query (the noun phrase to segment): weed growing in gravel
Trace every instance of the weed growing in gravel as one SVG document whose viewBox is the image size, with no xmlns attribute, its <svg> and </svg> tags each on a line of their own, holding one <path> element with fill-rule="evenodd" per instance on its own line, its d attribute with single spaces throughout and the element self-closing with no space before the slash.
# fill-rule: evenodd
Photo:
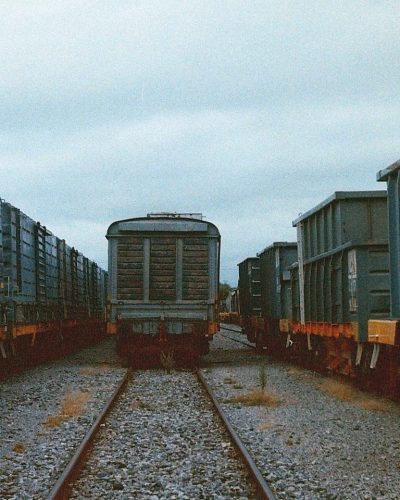
<svg viewBox="0 0 400 500">
<path fill-rule="evenodd" d="M 385 412 L 389 410 L 390 403 L 384 399 L 365 394 L 348 384 L 335 380 L 324 380 L 320 386 L 320 390 L 340 400 L 349 402 L 365 410 Z"/>
<path fill-rule="evenodd" d="M 15 444 L 13 448 L 13 451 L 17 453 L 23 453 L 26 449 L 25 445 L 22 443 L 19 442 Z"/>
<path fill-rule="evenodd" d="M 263 362 L 259 368 L 259 374 L 258 372 L 259 378 L 259 382 L 261 390 L 263 393 L 266 389 L 267 381 L 267 373 L 266 366 Z"/>
<path fill-rule="evenodd" d="M 59 415 L 53 416 L 49 416 L 45 422 L 45 425 L 49 427 L 55 427 L 60 425 L 69 418 L 77 416 L 81 414 L 85 408 L 88 401 L 90 397 L 90 392 L 86 391 L 75 391 L 73 392 L 68 392 L 64 397 L 62 402 L 60 411 Z"/>
<path fill-rule="evenodd" d="M 223 401 L 225 403 L 240 403 L 246 406 L 279 406 L 282 402 L 279 398 L 272 394 L 259 389 L 255 389 L 245 394 L 240 394 L 231 398 L 228 398 Z"/>
<path fill-rule="evenodd" d="M 161 364 L 165 371 L 169 374 L 173 369 L 175 365 L 174 351 L 170 351 L 166 352 L 162 351 L 160 354 L 160 360 Z"/>
<path fill-rule="evenodd" d="M 236 383 L 235 380 L 234 380 L 230 377 L 225 377 L 223 381 L 225 385 L 226 384 L 234 384 Z"/>
<path fill-rule="evenodd" d="M 131 406 L 134 409 L 144 410 L 148 411 L 152 411 L 156 408 L 150 404 L 140 400 L 136 400 L 138 401 L 133 402 Z"/>
</svg>

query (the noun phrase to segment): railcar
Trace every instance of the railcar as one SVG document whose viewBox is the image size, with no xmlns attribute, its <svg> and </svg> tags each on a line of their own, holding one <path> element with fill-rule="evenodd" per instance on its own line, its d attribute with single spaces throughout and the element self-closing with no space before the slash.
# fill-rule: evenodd
<svg viewBox="0 0 400 500">
<path fill-rule="evenodd" d="M 11 204 L 0 199 L 0 368 L 8 367 L 13 362 L 31 362 L 39 352 L 52 355 L 68 346 L 72 347 L 95 338 L 105 333 L 105 308 L 107 273 L 76 250 L 54 235 L 43 225 L 33 220 Z"/>
<path fill-rule="evenodd" d="M 289 331 L 289 327 L 292 316 L 291 308 L 292 299 L 290 273 L 289 268 L 297 259 L 297 242 L 275 242 L 259 252 L 260 274 L 261 312 L 261 317 L 258 321 L 255 337 L 256 346 L 259 350 L 263 350 L 266 346 L 271 351 L 276 353 L 281 351 L 287 341 L 281 333 Z"/>
<path fill-rule="evenodd" d="M 196 364 L 199 356 L 208 351 L 209 342 L 218 329 L 218 302 L 220 243 L 220 233 L 215 225 L 204 220 L 201 214 L 160 213 L 118 221 L 111 224 L 106 234 L 109 244 L 109 304 L 108 331 L 118 335 L 118 353 L 134 366 L 143 367 L 158 365 L 161 354 L 172 354 L 177 364 Z"/>
<path fill-rule="evenodd" d="M 249 341 L 254 342 L 257 329 L 258 328 L 261 314 L 261 308 L 260 269 L 260 264 L 259 257 L 249 257 L 238 264 L 239 276 L 238 286 L 240 299 L 240 325 L 244 334 L 246 335 Z"/>
<path fill-rule="evenodd" d="M 397 204 L 389 198 L 389 233 L 387 211 L 387 195 L 385 191 L 337 192 L 313 209 L 300 216 L 292 223 L 297 229 L 297 243 L 288 244 L 276 243 L 259 253 L 261 273 L 261 324 L 255 335 L 256 343 L 261 336 L 261 347 L 282 358 L 295 360 L 315 369 L 325 369 L 358 379 L 364 386 L 395 395 L 399 387 L 399 343 L 400 322 L 396 310 L 397 285 L 392 273 L 399 273 L 397 262 L 398 254 L 396 235 L 389 236 L 396 255 L 389 260 L 388 235 L 400 227 L 392 219 L 398 215 L 398 190 L 396 190 Z M 386 175 L 397 175 L 400 164 L 395 164 Z"/>
</svg>

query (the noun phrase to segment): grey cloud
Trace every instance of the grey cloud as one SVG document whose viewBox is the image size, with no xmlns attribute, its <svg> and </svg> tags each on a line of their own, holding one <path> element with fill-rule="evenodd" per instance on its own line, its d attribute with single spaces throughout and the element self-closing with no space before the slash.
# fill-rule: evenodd
<svg viewBox="0 0 400 500">
<path fill-rule="evenodd" d="M 397 83 L 400 76 L 397 2 L 267 1 L 178 2 L 169 0 L 127 2 L 39 1 L 31 4 L 16 1 L 4 8 L 0 20 L 1 93 L 0 172 L 3 181 L 1 195 L 102 264 L 107 260 L 104 234 L 110 221 L 160 210 L 202 211 L 221 228 L 223 240 L 222 278 L 236 282 L 236 263 L 276 240 L 292 240 L 296 237 L 290 221 L 337 190 L 383 189 L 375 180 L 375 172 L 398 159 L 398 135 L 400 116 Z"/>
</svg>

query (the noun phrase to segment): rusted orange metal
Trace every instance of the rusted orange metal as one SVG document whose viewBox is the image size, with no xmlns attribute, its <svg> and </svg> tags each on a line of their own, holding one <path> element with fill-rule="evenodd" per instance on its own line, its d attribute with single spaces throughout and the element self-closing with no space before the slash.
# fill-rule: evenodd
<svg viewBox="0 0 400 500">
<path fill-rule="evenodd" d="M 7 337 L 14 338 L 31 335 L 35 336 L 42 333 L 51 332 L 57 333 L 61 330 L 82 326 L 95 325 L 103 322 L 102 320 L 96 319 L 91 319 L 81 320 L 75 319 L 73 320 L 59 320 L 44 322 L 22 324 L 4 325 L 0 327 L 0 340 L 7 338 Z"/>
<path fill-rule="evenodd" d="M 385 344 L 394 346 L 396 345 L 400 345 L 400 320 L 369 320 L 368 325 L 368 342 Z"/>
<path fill-rule="evenodd" d="M 290 331 L 291 325 L 291 321 L 287 319 L 280 319 L 279 324 L 279 330 L 284 333 L 288 333 Z"/>
<path fill-rule="evenodd" d="M 106 331 L 107 335 L 116 335 L 117 333 L 117 323 L 107 322 L 107 324 Z"/>
<path fill-rule="evenodd" d="M 218 323 L 214 322 L 209 322 L 208 327 L 208 334 L 211 335 L 215 335 L 218 331 Z"/>
<path fill-rule="evenodd" d="M 303 324 L 302 323 L 293 321 L 292 324 L 292 331 L 295 333 L 309 334 L 322 336 L 327 337 L 344 337 L 352 339 L 357 337 L 356 325 L 351 323 L 337 324 L 333 324 L 321 322 L 307 322 Z"/>
</svg>

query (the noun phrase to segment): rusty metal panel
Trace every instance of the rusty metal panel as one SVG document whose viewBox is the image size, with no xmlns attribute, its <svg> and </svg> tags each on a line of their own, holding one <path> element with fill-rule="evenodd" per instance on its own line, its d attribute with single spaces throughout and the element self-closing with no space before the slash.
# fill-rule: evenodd
<svg viewBox="0 0 400 500">
<path fill-rule="evenodd" d="M 117 252 L 117 300 L 142 300 L 143 296 L 143 273 L 144 255 L 143 238 L 130 236 L 118 241 Z"/>
<path fill-rule="evenodd" d="M 208 283 L 209 279 L 208 274 L 208 238 L 185 238 L 183 241 L 183 300 L 208 300 Z"/>
<path fill-rule="evenodd" d="M 172 301 L 176 300 L 176 237 L 155 237 L 151 238 L 150 247 L 150 289 L 149 296 L 150 300 L 163 301 Z"/>
<path fill-rule="evenodd" d="M 151 216 L 114 222 L 108 229 L 110 274 L 109 281 L 110 287 L 111 320 L 132 321 L 135 329 L 143 321 L 158 325 L 160 321 L 167 321 L 169 333 L 181 333 L 185 330 L 192 331 L 192 322 L 201 321 L 216 321 L 216 303 L 218 294 L 219 274 L 219 247 L 220 237 L 218 229 L 211 223 L 194 219 L 190 219 L 176 215 L 172 217 L 155 214 Z M 124 246 L 129 238 L 136 238 L 138 247 L 129 249 Z M 132 295 L 132 282 L 136 295 Z M 125 283 L 125 290 L 120 286 Z M 145 328 L 146 332 L 154 330 Z"/>
</svg>

